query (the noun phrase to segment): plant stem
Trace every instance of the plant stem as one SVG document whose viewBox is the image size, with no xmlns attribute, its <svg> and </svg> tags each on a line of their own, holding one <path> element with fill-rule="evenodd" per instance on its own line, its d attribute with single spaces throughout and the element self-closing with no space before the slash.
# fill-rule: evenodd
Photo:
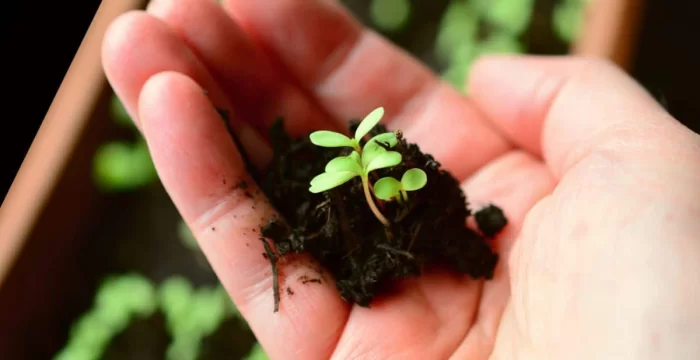
<svg viewBox="0 0 700 360">
<path fill-rule="evenodd" d="M 369 190 L 369 180 L 367 176 L 363 176 L 362 178 L 364 193 L 365 191 L 365 196 L 369 206 L 372 211 L 378 219 L 381 222 L 387 227 L 391 226 L 389 222 L 377 208 L 372 198 L 372 196 Z"/>
</svg>

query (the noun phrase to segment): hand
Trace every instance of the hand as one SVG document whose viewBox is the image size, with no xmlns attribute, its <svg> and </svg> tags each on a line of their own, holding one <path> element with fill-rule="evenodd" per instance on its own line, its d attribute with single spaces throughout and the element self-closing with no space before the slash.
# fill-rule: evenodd
<svg viewBox="0 0 700 360">
<path fill-rule="evenodd" d="M 481 60 L 473 69 L 467 98 L 451 89 L 415 60 L 359 25 L 341 6 L 330 0 L 227 0 L 223 6 L 204 0 L 153 1 L 147 12 L 128 12 L 113 23 L 104 41 L 104 65 L 108 79 L 145 136 L 163 184 L 197 238 L 207 258 L 271 359 L 379 358 L 444 359 L 623 359 L 627 358 L 700 359 L 700 219 L 700 138 L 678 123 L 618 69 L 601 61 L 571 58 L 499 57 Z M 360 117 L 380 105 L 385 107 L 389 128 L 401 128 L 407 138 L 435 157 L 462 182 L 472 203 L 492 201 L 505 209 L 510 223 L 494 244 L 502 256 L 494 280 L 482 282 L 434 272 L 405 283 L 401 295 L 378 299 L 370 309 L 346 305 L 331 284 L 294 287 L 294 296 L 283 295 L 279 313 L 273 313 L 271 272 L 256 228 L 275 212 L 259 192 L 250 200 L 234 184 L 248 178 L 239 154 L 212 104 L 230 110 L 233 128 L 256 165 L 263 166 L 271 151 L 256 133 L 279 115 L 285 115 L 291 131 L 299 135 L 318 128 L 342 129 L 347 120 Z M 312 269 L 302 266 L 285 269 L 285 277 L 292 280 Z"/>
</svg>

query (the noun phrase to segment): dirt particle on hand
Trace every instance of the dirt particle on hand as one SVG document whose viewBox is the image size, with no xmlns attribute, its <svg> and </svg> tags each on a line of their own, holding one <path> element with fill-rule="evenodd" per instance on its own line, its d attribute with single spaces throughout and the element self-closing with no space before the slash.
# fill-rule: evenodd
<svg viewBox="0 0 700 360">
<path fill-rule="evenodd" d="M 322 283 L 320 279 L 316 278 L 311 278 L 306 275 L 303 275 L 298 278 L 298 281 L 302 283 L 302 284 L 315 283 L 320 284 Z"/>
<path fill-rule="evenodd" d="M 245 180 L 241 180 L 240 182 L 236 184 L 236 187 L 240 189 L 244 190 L 248 189 L 248 185 L 246 181 Z"/>
</svg>

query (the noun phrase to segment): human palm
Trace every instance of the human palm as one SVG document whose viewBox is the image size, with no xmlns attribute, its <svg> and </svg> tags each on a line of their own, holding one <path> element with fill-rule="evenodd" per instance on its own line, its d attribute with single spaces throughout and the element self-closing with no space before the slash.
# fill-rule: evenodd
<svg viewBox="0 0 700 360">
<path fill-rule="evenodd" d="M 104 69 L 113 87 L 146 138 L 162 182 L 198 240 L 209 261 L 268 354 L 274 359 L 383 358 L 439 359 L 534 358 L 596 358 L 594 354 L 625 355 L 617 350 L 637 351 L 641 326 L 700 323 L 700 285 L 700 261 L 699 226 L 692 221 L 699 216 L 700 140 L 663 112 L 645 93 L 613 67 L 594 61 L 555 58 L 499 59 L 479 63 L 474 69 L 467 98 L 439 81 L 429 70 L 373 33 L 364 29 L 332 0 L 228 0 L 221 6 L 210 0 L 153 1 L 147 12 L 126 13 L 111 25 L 104 42 Z M 343 130 L 346 121 L 384 105 L 389 128 L 402 130 L 405 137 L 433 155 L 461 182 L 472 204 L 493 202 L 503 208 L 510 222 L 493 244 L 502 256 L 493 280 L 482 282 L 434 271 L 403 283 L 400 294 L 378 298 L 369 309 L 345 304 L 331 283 L 294 286 L 294 295 L 283 295 L 279 313 L 273 313 L 272 276 L 256 229 L 275 212 L 258 191 L 249 199 L 234 185 L 249 179 L 239 153 L 212 105 L 229 110 L 232 128 L 255 166 L 263 166 L 272 152 L 259 133 L 279 115 L 284 115 L 290 132 L 300 135 L 319 128 Z M 662 301 L 687 309 L 682 319 L 670 311 L 650 325 L 639 313 Z M 283 268 L 287 282 L 312 270 L 307 264 Z M 663 297 L 645 282 L 650 278 L 671 280 Z M 625 329 L 637 330 L 621 344 L 612 342 Z M 600 319 L 613 319 L 610 327 L 601 326 Z M 700 332 L 689 326 L 687 337 Z M 700 351 L 685 344 L 685 352 Z"/>
</svg>

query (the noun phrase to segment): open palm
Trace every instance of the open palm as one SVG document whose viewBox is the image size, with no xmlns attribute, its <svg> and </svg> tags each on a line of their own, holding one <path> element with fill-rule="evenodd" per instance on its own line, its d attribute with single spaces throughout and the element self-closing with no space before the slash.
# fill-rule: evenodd
<svg viewBox="0 0 700 360">
<path fill-rule="evenodd" d="M 527 279 L 513 280 L 512 268 L 524 256 L 544 257 L 537 241 L 540 221 L 558 223 L 571 218 L 572 207 L 557 203 L 580 190 L 574 181 L 595 181 L 580 169 L 574 179 L 565 178 L 587 154 L 583 136 L 601 123 L 596 119 L 572 129 L 563 129 L 563 116 L 573 115 L 556 109 L 554 102 L 570 74 L 586 67 L 587 62 L 537 59 L 512 75 L 514 84 L 509 87 L 495 79 L 496 69 L 476 69 L 470 87 L 473 97 L 465 97 L 443 83 L 418 62 L 363 27 L 339 5 L 329 0 L 227 0 L 223 6 L 211 0 L 153 1 L 147 12 L 131 12 L 120 17 L 110 28 L 104 42 L 104 65 L 109 81 L 147 139 L 162 182 L 197 239 L 222 282 L 268 354 L 275 359 L 314 359 L 339 358 L 484 359 L 500 354 L 506 356 L 517 341 L 532 341 L 523 331 L 522 318 L 549 314 L 520 309 L 525 300 L 512 301 L 511 291 L 532 292 Z M 275 212 L 258 190 L 251 199 L 235 186 L 242 179 L 250 180 L 240 156 L 212 104 L 230 111 L 233 129 L 255 165 L 262 166 L 272 152 L 258 134 L 279 115 L 285 116 L 288 130 L 300 136 L 318 128 L 344 130 L 347 120 L 361 117 L 378 106 L 385 106 L 388 128 L 402 130 L 406 138 L 434 156 L 461 182 L 472 204 L 492 202 L 503 208 L 510 222 L 494 243 L 502 257 L 493 280 L 481 282 L 442 273 L 429 273 L 419 279 L 406 281 L 399 295 L 377 299 L 370 309 L 345 305 L 331 283 L 294 286 L 294 296 L 283 294 L 279 313 L 273 313 L 272 280 L 269 264 L 260 254 L 264 252 L 257 228 Z M 312 271 L 307 265 L 284 268 L 286 282 Z M 547 289 L 548 303 L 556 310 L 557 289 Z M 558 135 L 547 134 L 542 125 L 546 120 L 555 127 Z M 512 251 L 527 216 L 532 217 L 518 241 L 517 252 Z M 663 112 L 649 100 L 645 109 L 658 115 Z M 561 180 L 563 193 L 551 193 Z"/>
</svg>

